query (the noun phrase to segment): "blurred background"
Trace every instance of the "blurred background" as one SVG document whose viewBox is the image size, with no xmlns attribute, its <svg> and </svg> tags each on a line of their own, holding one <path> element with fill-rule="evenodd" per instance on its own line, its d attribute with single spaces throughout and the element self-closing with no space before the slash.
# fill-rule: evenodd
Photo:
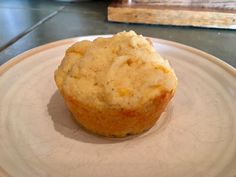
<svg viewBox="0 0 236 177">
<path fill-rule="evenodd" d="M 235 49 L 236 43 L 236 31 L 232 29 L 207 28 L 186 26 L 175 26 L 170 24 L 166 25 L 158 24 L 148 24 L 128 22 L 115 22 L 108 21 L 108 6 L 113 2 L 106 0 L 72 0 L 74 1 L 66 0 L 1 0 L 0 3 L 0 64 L 4 63 L 13 57 L 25 51 L 46 43 L 67 38 L 89 35 L 102 34 L 113 34 L 125 30 L 133 30 L 146 36 L 159 38 L 178 42 L 197 48 L 213 55 L 223 60 L 236 68 L 236 53 Z M 124 1 L 127 3 L 134 3 L 131 1 Z M 144 6 L 146 2 L 141 2 Z M 121 1 L 115 1 L 116 3 Z M 176 18 L 181 18 L 177 16 Z"/>
</svg>

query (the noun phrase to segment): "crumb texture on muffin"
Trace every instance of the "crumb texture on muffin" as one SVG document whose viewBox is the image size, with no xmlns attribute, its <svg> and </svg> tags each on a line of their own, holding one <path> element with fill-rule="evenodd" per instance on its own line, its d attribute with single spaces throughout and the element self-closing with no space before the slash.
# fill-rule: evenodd
<svg viewBox="0 0 236 177">
<path fill-rule="evenodd" d="M 106 136 L 116 136 L 121 137 L 127 134 L 134 134 L 139 133 L 148 129 L 153 125 L 162 112 L 173 95 L 175 91 L 177 83 L 177 79 L 173 70 L 167 61 L 162 58 L 155 50 L 148 40 L 132 31 L 128 32 L 121 32 L 109 38 L 104 38 L 100 37 L 92 41 L 85 41 L 77 42 L 67 50 L 64 58 L 55 73 L 55 80 L 60 92 L 63 96 L 70 110 L 78 122 L 91 131 Z"/>
</svg>

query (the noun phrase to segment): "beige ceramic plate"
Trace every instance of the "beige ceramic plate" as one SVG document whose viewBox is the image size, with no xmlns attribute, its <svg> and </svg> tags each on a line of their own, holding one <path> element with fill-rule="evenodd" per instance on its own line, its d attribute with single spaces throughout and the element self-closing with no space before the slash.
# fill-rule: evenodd
<svg viewBox="0 0 236 177">
<path fill-rule="evenodd" d="M 161 118 L 151 130 L 141 135 L 124 139 L 108 139 L 89 134 L 79 127 L 73 120 L 56 88 L 53 78 L 53 73 L 60 62 L 66 49 L 76 41 L 84 39 L 93 39 L 98 36 L 89 36 L 91 37 L 75 38 L 52 43 L 33 49 L 16 57 L 9 62 L 0 67 L 0 176 L 25 177 L 153 177 L 236 177 L 236 70 L 214 57 L 195 49 L 169 41 L 153 39 L 156 48 L 174 67 L 179 80 L 178 90 L 173 100 Z"/>
</svg>

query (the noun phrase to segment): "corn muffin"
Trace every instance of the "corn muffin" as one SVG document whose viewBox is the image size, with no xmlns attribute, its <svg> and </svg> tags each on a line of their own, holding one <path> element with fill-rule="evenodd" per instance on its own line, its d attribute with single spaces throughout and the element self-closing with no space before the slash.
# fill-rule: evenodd
<svg viewBox="0 0 236 177">
<path fill-rule="evenodd" d="M 61 63 L 55 73 L 55 80 L 60 93 L 64 98 L 66 104 L 76 120 L 84 127 L 91 132 L 101 135 L 111 137 L 123 137 L 130 134 L 137 134 L 149 129 L 153 126 L 173 96 L 175 92 L 177 84 L 177 79 L 175 74 L 169 63 L 160 56 L 148 40 L 141 35 L 137 35 L 133 30 L 128 32 L 121 32 L 111 37 L 106 38 L 100 37 L 92 41 L 85 40 L 76 43 L 68 49 Z"/>
</svg>

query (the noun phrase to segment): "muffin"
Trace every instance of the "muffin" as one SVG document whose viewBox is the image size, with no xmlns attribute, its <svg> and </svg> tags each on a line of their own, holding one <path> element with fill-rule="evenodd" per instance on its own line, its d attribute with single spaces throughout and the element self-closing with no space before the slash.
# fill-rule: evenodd
<svg viewBox="0 0 236 177">
<path fill-rule="evenodd" d="M 111 37 L 106 38 L 100 37 L 92 41 L 85 40 L 76 43 L 68 49 L 61 63 L 55 73 L 55 80 L 60 93 L 64 98 L 66 104 L 78 123 L 91 132 L 101 135 L 111 137 L 123 137 L 132 134 L 137 134 L 145 131 L 151 128 L 160 116 L 173 96 L 175 92 L 177 84 L 177 79 L 175 74 L 169 63 L 160 56 L 148 40 L 141 35 L 137 35 L 133 30 L 129 32 L 121 32 Z"/>
</svg>

